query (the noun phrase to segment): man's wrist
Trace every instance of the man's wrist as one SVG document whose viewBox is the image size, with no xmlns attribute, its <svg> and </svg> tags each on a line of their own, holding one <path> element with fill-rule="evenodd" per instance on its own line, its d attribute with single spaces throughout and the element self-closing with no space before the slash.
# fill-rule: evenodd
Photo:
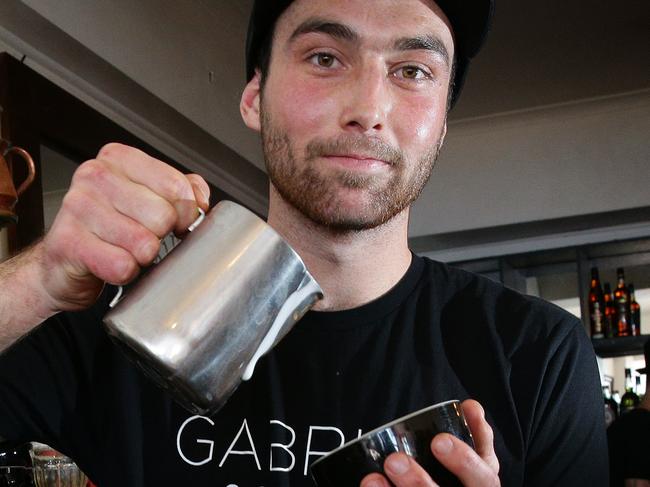
<svg viewBox="0 0 650 487">
<path fill-rule="evenodd" d="M 45 320 L 57 312 L 56 304 L 44 286 L 43 249 L 43 244 L 39 242 L 16 256 L 0 264 L 0 350 L 5 348 Z"/>
</svg>

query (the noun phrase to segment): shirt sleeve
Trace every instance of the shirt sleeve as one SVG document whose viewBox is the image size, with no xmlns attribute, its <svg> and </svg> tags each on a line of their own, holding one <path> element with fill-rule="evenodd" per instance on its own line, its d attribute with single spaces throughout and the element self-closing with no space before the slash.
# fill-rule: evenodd
<svg viewBox="0 0 650 487">
<path fill-rule="evenodd" d="M 84 425 L 87 421 L 87 406 L 92 396 L 92 372 L 95 367 L 98 349 L 101 344 L 101 330 L 102 302 L 95 307 L 80 313 L 62 313 L 47 320 L 0 355 L 0 436 L 13 441 L 38 441 L 46 443 L 64 452 L 70 449 L 69 441 L 78 441 L 89 433 Z"/>
<path fill-rule="evenodd" d="M 534 420 L 527 450 L 525 486 L 564 486 L 587 485 L 591 487 L 608 486 L 608 459 L 602 395 L 598 370 L 594 350 L 580 322 L 572 319 L 573 323 L 564 323 L 554 328 L 551 342 L 558 345 L 551 346 L 535 406 Z"/>
</svg>

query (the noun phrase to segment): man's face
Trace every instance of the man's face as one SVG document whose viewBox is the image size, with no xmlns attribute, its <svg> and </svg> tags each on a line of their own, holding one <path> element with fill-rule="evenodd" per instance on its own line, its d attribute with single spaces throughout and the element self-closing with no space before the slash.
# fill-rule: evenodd
<svg viewBox="0 0 650 487">
<path fill-rule="evenodd" d="M 296 0 L 279 19 L 276 27 L 270 67 L 261 96 L 260 119 L 266 163 L 271 183 L 282 197 L 314 222 L 338 230 L 363 230 L 381 225 L 403 211 L 416 199 L 428 179 L 446 130 L 446 106 L 454 47 L 451 33 L 445 16 L 433 2 L 421 0 Z"/>
</svg>

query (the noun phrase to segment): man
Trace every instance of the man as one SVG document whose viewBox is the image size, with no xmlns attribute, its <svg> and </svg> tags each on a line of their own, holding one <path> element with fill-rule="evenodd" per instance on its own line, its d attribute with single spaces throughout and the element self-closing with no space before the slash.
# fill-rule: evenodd
<svg viewBox="0 0 650 487">
<path fill-rule="evenodd" d="M 155 257 L 159 238 L 171 229 L 182 231 L 194 220 L 196 206 L 207 208 L 207 185 L 196 175 L 185 176 L 133 149 L 112 144 L 78 169 L 59 216 L 44 241 L 3 267 L 0 328 L 6 348 L 44 319 L 48 321 L 6 351 L 0 360 L 0 434 L 9 439 L 37 439 L 70 454 L 99 485 L 311 485 L 307 465 L 329 450 L 396 417 L 449 398 L 460 398 L 476 443 L 476 452 L 448 434 L 432 438 L 432 453 L 466 485 L 602 485 L 608 475 L 599 381 L 593 352 L 578 320 L 539 300 L 524 297 L 487 280 L 412 255 L 407 246 L 408 210 L 424 185 L 445 136 L 447 107 L 456 97 L 467 62 L 480 46 L 491 8 L 491 3 L 419 0 L 300 0 L 280 2 L 256 1 L 250 29 L 247 55 L 249 79 L 241 98 L 241 115 L 248 126 L 261 132 L 270 182 L 269 222 L 297 250 L 326 293 L 324 299 L 258 365 L 252 380 L 242 385 L 221 411 L 212 417 L 190 416 L 144 377 L 113 347 L 99 324 L 111 294 L 105 292 L 91 309 L 80 312 L 96 300 L 105 281 L 117 285 L 128 281 Z M 396 486 L 435 485 L 411 458 L 397 453 L 386 461 L 386 476 Z M 386 477 L 374 473 L 363 480 L 363 487 L 389 485 Z M 458 79 L 452 84 L 455 59 Z"/>
<path fill-rule="evenodd" d="M 610 462 L 610 487 L 650 487 L 650 396 L 648 392 L 646 379 L 646 393 L 637 408 L 623 414 L 607 429 L 607 433 Z M 647 376 L 650 363 L 650 340 L 647 340 L 644 346 L 645 366 L 636 371 Z"/>
</svg>

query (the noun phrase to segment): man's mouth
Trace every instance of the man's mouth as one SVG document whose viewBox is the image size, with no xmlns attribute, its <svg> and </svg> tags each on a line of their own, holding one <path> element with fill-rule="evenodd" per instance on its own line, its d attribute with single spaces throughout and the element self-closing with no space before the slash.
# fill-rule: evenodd
<svg viewBox="0 0 650 487">
<path fill-rule="evenodd" d="M 344 169 L 350 172 L 354 172 L 374 174 L 387 173 L 402 166 L 404 159 L 403 153 L 386 142 L 377 138 L 362 137 L 347 134 L 333 139 L 315 139 L 309 142 L 305 150 L 305 160 L 319 160 L 324 164 L 335 168 Z"/>
<path fill-rule="evenodd" d="M 374 169 L 380 169 L 392 165 L 392 163 L 381 159 L 369 154 L 345 153 L 334 153 L 322 155 L 324 158 L 333 163 L 349 169 L 365 170 Z"/>
</svg>

